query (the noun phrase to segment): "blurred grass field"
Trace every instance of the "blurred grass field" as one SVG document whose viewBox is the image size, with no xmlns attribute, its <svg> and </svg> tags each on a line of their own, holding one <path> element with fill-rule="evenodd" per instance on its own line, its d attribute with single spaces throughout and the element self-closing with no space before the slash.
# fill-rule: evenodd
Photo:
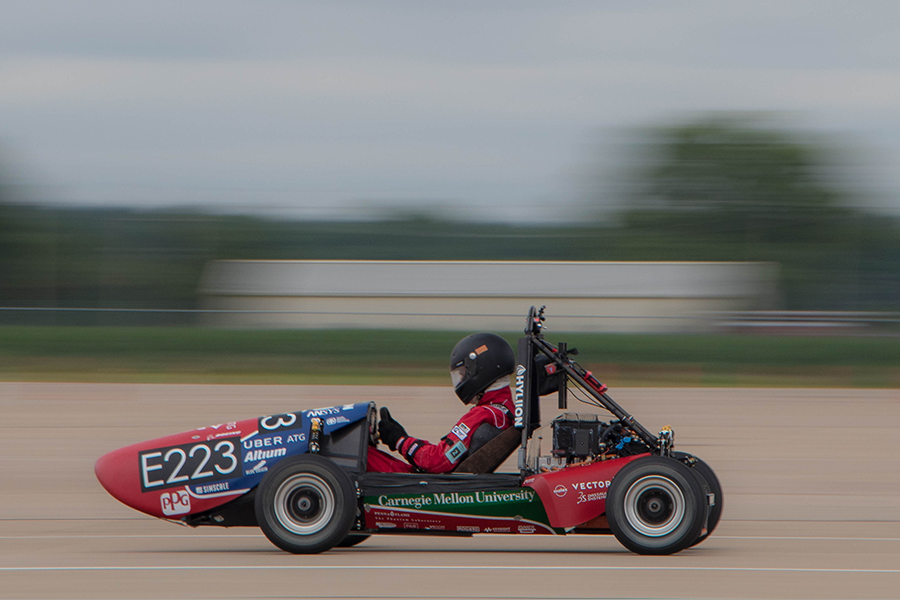
<svg viewBox="0 0 900 600">
<path fill-rule="evenodd" d="M 0 327 L 0 380 L 23 381 L 358 384 L 448 385 L 447 364 L 450 352 L 461 333 L 442 331 L 358 330 L 221 330 L 196 328 L 86 327 L 10 327 Z M 547 333 L 550 342 L 565 341 L 579 350 L 578 360 L 609 386 L 900 387 L 900 337 L 839 337 L 819 336 L 559 334 Z M 517 336 L 506 335 L 514 347 Z"/>
</svg>

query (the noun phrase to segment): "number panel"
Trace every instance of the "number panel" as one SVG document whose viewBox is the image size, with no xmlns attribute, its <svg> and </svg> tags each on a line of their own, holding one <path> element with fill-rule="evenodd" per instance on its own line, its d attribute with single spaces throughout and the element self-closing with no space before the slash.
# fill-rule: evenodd
<svg viewBox="0 0 900 600">
<path fill-rule="evenodd" d="M 240 475 L 237 468 L 240 463 L 241 455 L 239 438 L 223 440 L 201 441 L 182 445 L 148 450 L 139 453 L 139 468 L 141 472 L 141 492 L 153 491 L 190 484 L 220 481 L 234 478 Z"/>
<path fill-rule="evenodd" d="M 302 410 L 301 412 L 278 414 L 261 417 L 258 420 L 258 429 L 260 433 L 274 432 L 287 430 L 298 429 L 302 427 Z"/>
</svg>

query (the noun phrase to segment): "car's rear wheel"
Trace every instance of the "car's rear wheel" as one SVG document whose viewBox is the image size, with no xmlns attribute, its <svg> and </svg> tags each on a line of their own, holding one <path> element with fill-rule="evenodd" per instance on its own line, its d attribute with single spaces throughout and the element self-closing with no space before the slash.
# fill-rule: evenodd
<svg viewBox="0 0 900 600">
<path fill-rule="evenodd" d="M 673 457 L 680 460 L 692 455 L 695 462 L 691 468 L 697 475 L 704 479 L 709 489 L 708 491 L 713 495 L 713 504 L 709 509 L 709 513 L 707 518 L 706 533 L 701 532 L 698 537 L 691 545 L 698 544 L 707 538 L 715 529 L 721 517 L 724 504 L 724 498 L 720 482 L 714 472 L 708 464 L 696 456 L 681 452 L 673 452 Z"/>
<path fill-rule="evenodd" d="M 255 510 L 258 524 L 268 539 L 279 548 L 292 553 L 316 553 L 325 551 L 335 546 L 347 537 L 356 515 L 356 496 L 350 479 L 340 468 L 330 461 L 318 456 L 307 455 L 281 461 L 262 478 L 255 500 Z"/>
<path fill-rule="evenodd" d="M 631 551 L 642 554 L 672 554 L 690 546 L 697 538 L 706 522 L 707 514 L 704 495 L 698 481 L 685 465 L 671 458 L 652 456 L 633 461 L 621 469 L 614 477 L 607 496 L 606 513 L 610 528 L 618 540 Z"/>
</svg>

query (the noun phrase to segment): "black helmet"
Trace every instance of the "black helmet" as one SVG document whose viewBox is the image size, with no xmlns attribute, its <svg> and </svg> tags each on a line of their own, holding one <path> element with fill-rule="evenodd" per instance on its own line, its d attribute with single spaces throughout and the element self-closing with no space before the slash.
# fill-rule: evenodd
<svg viewBox="0 0 900 600">
<path fill-rule="evenodd" d="M 478 333 L 466 337 L 459 341 L 451 353 L 450 370 L 456 394 L 464 404 L 468 404 L 498 379 L 513 372 L 515 367 L 515 357 L 511 346 L 500 336 L 490 333 Z"/>
</svg>

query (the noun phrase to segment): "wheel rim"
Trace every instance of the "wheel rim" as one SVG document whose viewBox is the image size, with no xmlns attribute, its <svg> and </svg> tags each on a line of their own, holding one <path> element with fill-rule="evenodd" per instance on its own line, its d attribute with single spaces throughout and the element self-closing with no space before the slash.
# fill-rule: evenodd
<svg viewBox="0 0 900 600">
<path fill-rule="evenodd" d="M 321 530 L 330 522 L 335 510 L 335 498 L 331 488 L 326 481 L 316 475 L 308 474 L 299 474 L 291 477 L 280 485 L 275 495 L 274 504 L 276 516 L 280 524 L 286 529 L 298 535 L 311 535 Z"/>
<path fill-rule="evenodd" d="M 633 528 L 644 535 L 652 537 L 664 536 L 675 530 L 682 522 L 685 512 L 685 502 L 683 493 L 677 484 L 670 479 L 660 476 L 646 476 L 633 483 L 626 493 L 624 501 L 626 519 Z"/>
</svg>

